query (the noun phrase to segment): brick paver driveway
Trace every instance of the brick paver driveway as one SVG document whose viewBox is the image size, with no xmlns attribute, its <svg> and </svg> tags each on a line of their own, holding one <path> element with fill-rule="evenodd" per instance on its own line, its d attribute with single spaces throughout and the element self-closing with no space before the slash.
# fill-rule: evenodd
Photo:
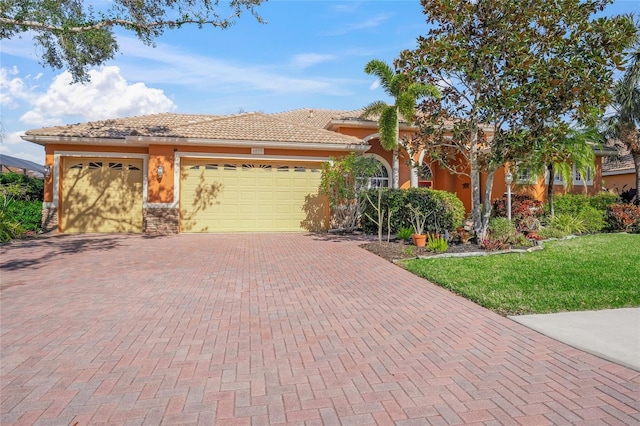
<svg viewBox="0 0 640 426">
<path fill-rule="evenodd" d="M 2 374 L 0 423 L 80 425 L 99 423 L 120 424 L 161 424 L 413 424 L 633 424 L 640 421 L 640 373 L 591 356 L 543 336 L 435 286 L 359 248 L 356 243 L 295 234 L 274 235 L 179 235 L 153 238 L 141 236 L 54 236 L 1 247 L 1 320 Z"/>
</svg>

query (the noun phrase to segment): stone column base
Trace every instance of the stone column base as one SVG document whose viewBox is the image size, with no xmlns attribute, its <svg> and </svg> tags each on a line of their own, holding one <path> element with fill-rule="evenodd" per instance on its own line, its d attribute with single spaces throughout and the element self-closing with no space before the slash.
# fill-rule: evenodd
<svg viewBox="0 0 640 426">
<path fill-rule="evenodd" d="M 144 227 L 143 232 L 149 234 L 177 234 L 179 230 L 179 208 L 145 208 L 143 212 L 144 218 Z"/>
<path fill-rule="evenodd" d="M 58 230 L 58 211 L 57 207 L 47 207 L 43 205 L 42 214 L 42 222 L 41 220 L 42 231 L 46 233 Z"/>
</svg>

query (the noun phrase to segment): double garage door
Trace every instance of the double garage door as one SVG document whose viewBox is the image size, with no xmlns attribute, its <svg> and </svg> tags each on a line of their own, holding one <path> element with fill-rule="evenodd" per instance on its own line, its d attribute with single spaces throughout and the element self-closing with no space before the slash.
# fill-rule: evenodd
<svg viewBox="0 0 640 426">
<path fill-rule="evenodd" d="M 274 232 L 307 230 L 324 227 L 325 204 L 318 194 L 321 176 L 320 164 L 276 162 L 241 162 L 229 160 L 207 159 L 183 159 L 181 166 L 180 203 L 180 232 Z"/>
<path fill-rule="evenodd" d="M 276 162 L 240 162 L 228 160 L 216 160 L 182 159 L 180 178 L 180 232 L 278 232 L 322 229 L 325 224 L 326 204 L 318 192 L 321 177 L 320 164 Z M 60 228 L 63 233 L 115 233 L 143 231 L 143 159 L 66 157 L 62 161 Z"/>
<path fill-rule="evenodd" d="M 60 228 L 62 232 L 69 233 L 86 232 L 90 233 L 133 232 L 142 232 L 143 222 L 143 163 L 141 159 L 64 157 L 62 163 Z"/>
</svg>

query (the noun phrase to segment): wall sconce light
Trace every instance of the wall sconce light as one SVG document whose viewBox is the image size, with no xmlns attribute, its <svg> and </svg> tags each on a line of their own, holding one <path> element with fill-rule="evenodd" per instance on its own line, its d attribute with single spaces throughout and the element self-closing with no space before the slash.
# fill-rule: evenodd
<svg viewBox="0 0 640 426">
<path fill-rule="evenodd" d="M 160 180 L 163 177 L 164 173 L 164 167 L 162 165 L 158 165 L 156 169 L 157 176 Z"/>
<path fill-rule="evenodd" d="M 52 169 L 50 165 L 45 165 L 44 168 L 44 176 L 45 178 L 49 178 L 51 175 Z"/>
</svg>

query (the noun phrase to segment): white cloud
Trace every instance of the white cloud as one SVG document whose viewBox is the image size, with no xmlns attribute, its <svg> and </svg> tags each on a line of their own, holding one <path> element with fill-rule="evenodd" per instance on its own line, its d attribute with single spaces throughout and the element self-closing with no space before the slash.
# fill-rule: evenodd
<svg viewBox="0 0 640 426">
<path fill-rule="evenodd" d="M 379 14 L 373 17 L 360 22 L 358 22 L 348 25 L 343 26 L 343 27 L 333 31 L 326 33 L 327 36 L 332 36 L 343 35 L 350 32 L 364 30 L 379 27 L 383 23 L 391 18 L 393 14 Z"/>
<path fill-rule="evenodd" d="M 336 55 L 325 54 L 309 53 L 304 54 L 300 54 L 296 55 L 292 58 L 292 63 L 295 67 L 300 68 L 307 68 L 318 64 L 324 62 L 332 61 L 336 59 Z"/>
<path fill-rule="evenodd" d="M 380 86 L 380 82 L 379 79 L 377 79 L 370 85 L 369 89 L 372 90 L 374 90 L 378 88 Z"/>
<path fill-rule="evenodd" d="M 180 85 L 188 88 L 199 87 L 206 91 L 214 91 L 218 97 L 230 92 L 237 96 L 248 93 L 256 97 L 256 91 L 267 92 L 272 94 L 307 93 L 315 93 L 344 95 L 351 92 L 350 82 L 345 79 L 334 79 L 322 77 L 299 78 L 282 75 L 283 66 L 259 66 L 248 64 L 239 64 L 203 55 L 199 55 L 173 46 L 158 43 L 153 49 L 130 37 L 118 37 L 120 49 L 124 56 L 130 59 L 135 58 L 141 65 L 123 65 L 127 75 L 150 83 Z"/>
<path fill-rule="evenodd" d="M 15 66 L 10 69 L 4 68 L 5 67 L 0 68 L 0 107 L 12 109 L 17 108 L 21 102 L 33 100 L 35 96 L 32 92 L 32 88 L 30 88 L 30 82 L 29 78 L 23 79 L 16 76 L 19 72 Z"/>
<path fill-rule="evenodd" d="M 37 93 L 33 90 L 27 92 L 29 96 L 23 96 L 31 108 L 20 117 L 20 121 L 31 126 L 46 126 L 64 123 L 66 118 L 76 117 L 82 120 L 90 121 L 108 118 L 147 114 L 170 111 L 176 108 L 175 104 L 166 96 L 162 90 L 147 87 L 144 83 L 130 83 L 121 76 L 119 67 L 112 66 L 89 71 L 91 82 L 71 84 L 72 80 L 70 73 L 65 71 L 56 77 L 45 93 Z"/>
</svg>

